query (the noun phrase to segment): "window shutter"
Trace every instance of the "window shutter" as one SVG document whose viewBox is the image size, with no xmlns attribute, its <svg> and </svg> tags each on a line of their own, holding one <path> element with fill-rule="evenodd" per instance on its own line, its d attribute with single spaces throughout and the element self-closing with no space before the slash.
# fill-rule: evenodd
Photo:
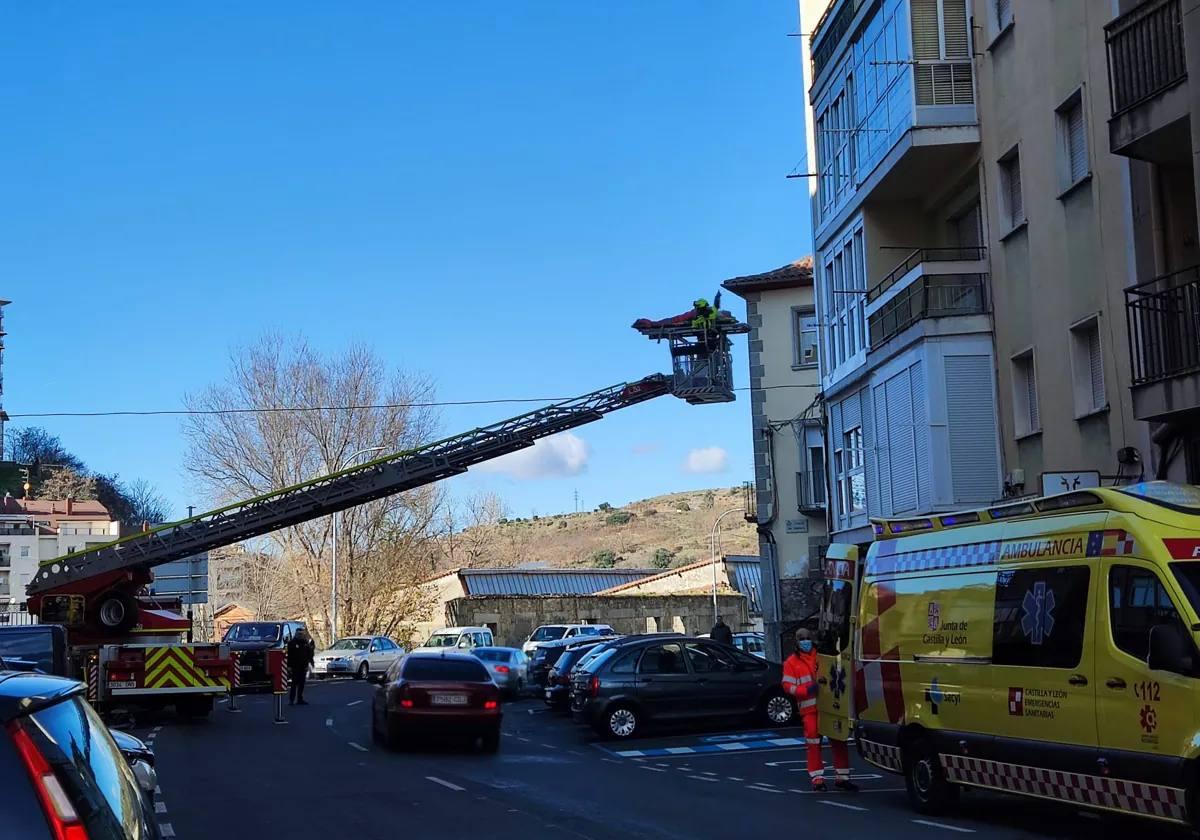
<svg viewBox="0 0 1200 840">
<path fill-rule="evenodd" d="M 1088 332 L 1087 338 L 1092 410 L 1102 409 L 1106 403 L 1106 398 L 1103 367 L 1103 362 L 1098 321 Z"/>
<path fill-rule="evenodd" d="M 945 42 L 945 59 L 969 59 L 966 0 L 943 0 L 943 27 Z"/>
<path fill-rule="evenodd" d="M 1034 364 L 1032 354 L 1021 361 L 1026 381 L 1029 427 L 1030 432 L 1040 429 L 1040 416 Z"/>
<path fill-rule="evenodd" d="M 911 19 L 913 43 L 913 59 L 918 60 L 939 60 L 941 56 L 938 7 L 938 0 L 911 0 Z"/>
<path fill-rule="evenodd" d="M 1075 184 L 1087 174 L 1088 167 L 1086 139 L 1082 102 L 1077 102 L 1068 111 L 1066 117 L 1067 141 L 1069 157 L 1070 177 L 1070 183 Z"/>
</svg>

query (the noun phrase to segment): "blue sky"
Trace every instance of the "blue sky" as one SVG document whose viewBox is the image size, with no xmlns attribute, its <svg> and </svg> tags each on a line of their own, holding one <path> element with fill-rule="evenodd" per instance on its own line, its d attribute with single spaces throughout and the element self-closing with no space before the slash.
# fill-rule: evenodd
<svg viewBox="0 0 1200 840">
<path fill-rule="evenodd" d="M 0 136 L 0 296 L 7 298 L 3 405 L 10 412 L 177 408 L 184 395 L 224 377 L 230 349 L 270 330 L 303 334 L 324 351 L 363 340 L 397 366 L 432 376 L 443 400 L 569 396 L 667 368 L 666 352 L 628 329 L 635 317 L 672 315 L 731 276 L 768 270 L 810 251 L 806 183 L 783 178 L 803 156 L 802 88 L 794 2 L 761 0 L 455 3 L 204 3 L 7 4 L 0 53 L 5 130 Z M 589 508 L 686 488 L 736 484 L 752 476 L 748 398 L 732 405 L 696 408 L 666 397 L 575 431 L 577 437 L 508 470 L 454 478 L 456 493 L 485 487 L 504 493 L 515 516 L 571 510 L 576 488 Z M 96 469 L 154 481 L 177 508 L 203 504 L 180 467 L 184 445 L 177 417 L 31 420 L 48 428 Z M 446 433 L 519 413 L 528 405 L 443 409 Z M 695 473 L 684 468 L 691 452 L 718 448 L 728 453 L 723 470 Z M 694 467 L 720 468 L 723 458 L 709 450 L 693 457 Z M 738 376 L 745 385 L 745 341 L 736 346 Z"/>
</svg>

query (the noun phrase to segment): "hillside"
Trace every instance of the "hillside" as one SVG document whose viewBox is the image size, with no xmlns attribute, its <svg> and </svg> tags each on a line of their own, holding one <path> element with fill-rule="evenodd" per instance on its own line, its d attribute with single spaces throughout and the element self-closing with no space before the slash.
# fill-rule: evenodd
<svg viewBox="0 0 1200 840">
<path fill-rule="evenodd" d="M 721 549 L 725 554 L 758 554 L 758 544 L 754 525 L 742 517 L 743 492 L 740 487 L 685 492 L 662 495 L 617 508 L 522 519 L 502 520 L 497 524 L 471 528 L 461 534 L 453 560 L 445 558 L 446 565 L 487 567 L 494 566 L 669 568 L 709 558 L 709 539 L 715 517 L 725 510 L 739 509 L 722 520 Z"/>
</svg>

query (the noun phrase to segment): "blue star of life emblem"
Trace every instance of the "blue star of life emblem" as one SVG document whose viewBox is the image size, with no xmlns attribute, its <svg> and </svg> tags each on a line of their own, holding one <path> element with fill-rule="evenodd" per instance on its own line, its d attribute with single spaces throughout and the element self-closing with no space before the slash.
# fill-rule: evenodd
<svg viewBox="0 0 1200 840">
<path fill-rule="evenodd" d="M 1026 591 L 1022 604 L 1023 616 L 1021 620 L 1021 630 L 1033 645 L 1041 645 L 1052 633 L 1055 624 L 1054 611 L 1056 604 L 1053 589 L 1048 589 L 1044 581 L 1037 581 L 1031 590 Z"/>
<path fill-rule="evenodd" d="M 830 673 L 830 689 L 834 699 L 838 699 L 845 692 L 846 686 L 846 672 L 839 662 L 835 664 Z"/>
</svg>

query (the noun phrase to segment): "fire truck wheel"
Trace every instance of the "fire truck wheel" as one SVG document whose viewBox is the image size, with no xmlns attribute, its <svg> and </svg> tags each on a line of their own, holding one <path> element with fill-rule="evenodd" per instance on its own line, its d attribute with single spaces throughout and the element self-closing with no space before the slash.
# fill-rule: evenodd
<svg viewBox="0 0 1200 840">
<path fill-rule="evenodd" d="M 946 780 L 937 751 L 927 738 L 919 737 L 907 745 L 903 753 L 903 765 L 908 799 L 915 810 L 926 815 L 939 815 L 949 809 L 958 800 L 959 788 Z"/>
<path fill-rule="evenodd" d="M 213 707 L 213 698 L 209 696 L 181 699 L 177 705 L 177 711 L 180 716 L 186 718 L 203 718 L 207 717 L 211 714 Z"/>
<path fill-rule="evenodd" d="M 106 630 L 118 634 L 127 632 L 135 625 L 138 619 L 138 608 L 136 600 L 132 595 L 122 592 L 110 592 L 100 598 L 96 614 L 100 623 Z"/>
</svg>

